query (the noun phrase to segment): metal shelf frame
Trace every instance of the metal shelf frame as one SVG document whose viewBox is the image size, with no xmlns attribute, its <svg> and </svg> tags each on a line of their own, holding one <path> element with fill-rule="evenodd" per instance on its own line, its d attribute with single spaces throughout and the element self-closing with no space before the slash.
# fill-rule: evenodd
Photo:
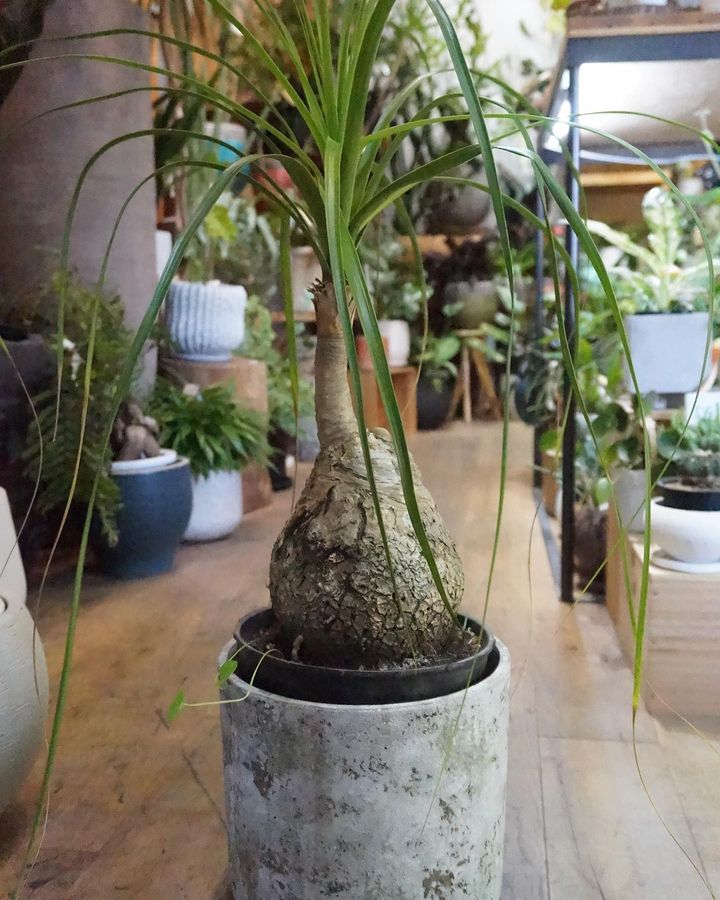
<svg viewBox="0 0 720 900">
<path fill-rule="evenodd" d="M 545 149 L 544 145 L 550 131 L 547 127 L 541 130 L 538 140 L 538 151 L 546 161 L 561 164 L 568 160 L 572 163 L 565 168 L 566 191 L 577 209 L 579 205 L 579 183 L 573 172 L 580 172 L 583 162 L 638 163 L 637 157 L 618 148 L 597 148 L 583 151 L 581 139 L 582 129 L 573 125 L 579 113 L 579 67 L 585 63 L 660 62 L 720 59 L 720 31 L 711 30 L 681 31 L 674 32 L 626 34 L 613 32 L 600 36 L 568 36 L 559 69 L 559 76 L 567 71 L 567 89 L 560 87 L 564 80 L 557 76 L 548 106 L 549 116 L 554 116 L 565 95 L 570 105 L 568 136 L 564 139 L 565 153 Z M 568 411 L 562 449 L 562 494 L 560 600 L 574 603 L 574 560 L 575 538 L 574 505 L 575 483 L 575 401 L 566 375 L 563 387 L 563 403 Z M 706 158 L 706 152 L 699 141 L 644 145 L 640 148 L 660 166 L 691 159 Z M 543 235 L 540 231 L 536 243 L 536 265 L 535 324 L 541 323 L 543 315 Z M 578 338 L 574 316 L 574 300 L 570 278 L 565 276 L 564 319 L 572 350 L 576 347 Z M 574 267 L 578 261 L 578 242 L 571 230 L 567 228 L 566 247 Z M 535 462 L 539 463 L 538 438 L 536 433 Z"/>
</svg>

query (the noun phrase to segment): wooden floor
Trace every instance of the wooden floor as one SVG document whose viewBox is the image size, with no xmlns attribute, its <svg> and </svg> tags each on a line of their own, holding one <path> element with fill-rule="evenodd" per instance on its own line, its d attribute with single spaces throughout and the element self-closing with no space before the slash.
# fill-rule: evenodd
<svg viewBox="0 0 720 900">
<path fill-rule="evenodd" d="M 269 548 L 289 509 L 290 492 L 277 496 L 273 507 L 247 517 L 233 538 L 216 544 L 183 548 L 172 575 L 125 585 L 89 577 L 78 633 L 70 697 L 44 843 L 25 896 L 41 900 L 178 900 L 208 900 L 218 893 L 226 863 L 217 708 L 185 711 L 169 728 L 164 715 L 170 699 L 182 688 L 190 700 L 214 700 L 214 662 L 239 615 L 266 602 Z M 630 678 L 605 607 L 585 604 L 571 610 L 558 603 L 539 529 L 529 547 L 534 511 L 530 481 L 530 434 L 519 424 L 512 429 L 506 514 L 488 623 L 510 647 L 514 666 L 504 900 L 699 900 L 710 895 L 660 822 L 640 784 L 631 745 Z M 416 458 L 459 544 L 467 575 L 466 609 L 480 611 L 484 602 L 498 483 L 499 426 L 476 424 L 418 436 L 412 441 Z M 642 713 L 637 722 L 638 759 L 651 796 L 668 827 L 713 886 L 720 893 L 720 757 L 683 723 L 659 723 Z M 16 805 L 0 819 L 0 897 L 10 888 L 31 812 L 34 784 L 30 784 Z M 40 622 L 52 677 L 58 673 L 69 589 L 58 585 L 45 597 Z M 720 734 L 718 723 L 698 723 L 715 741 Z"/>
</svg>

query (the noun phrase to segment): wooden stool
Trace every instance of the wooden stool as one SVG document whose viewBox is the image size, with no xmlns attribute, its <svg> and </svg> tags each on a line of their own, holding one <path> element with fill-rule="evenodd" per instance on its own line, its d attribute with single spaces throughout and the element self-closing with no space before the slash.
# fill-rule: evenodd
<svg viewBox="0 0 720 900">
<path fill-rule="evenodd" d="M 494 382 L 486 359 L 482 351 L 472 344 L 472 339 L 478 339 L 484 336 L 483 332 L 479 330 L 467 330 L 461 329 L 454 332 L 461 342 L 461 357 L 460 376 L 457 381 L 452 401 L 450 419 L 454 416 L 461 398 L 463 402 L 463 420 L 467 423 L 472 422 L 472 398 L 471 361 L 477 374 L 488 417 L 493 420 L 502 419 L 502 408 L 496 392 Z"/>
</svg>

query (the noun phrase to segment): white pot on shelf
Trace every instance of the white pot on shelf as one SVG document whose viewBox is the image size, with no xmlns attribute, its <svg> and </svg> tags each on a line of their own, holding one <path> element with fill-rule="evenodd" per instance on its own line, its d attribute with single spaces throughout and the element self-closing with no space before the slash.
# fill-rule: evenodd
<svg viewBox="0 0 720 900">
<path fill-rule="evenodd" d="M 120 460 L 116 460 L 111 463 L 111 474 L 116 475 L 133 474 L 150 470 L 163 468 L 173 464 L 177 461 L 177 454 L 175 450 L 165 448 L 161 448 L 158 455 L 150 457 L 143 457 L 138 459 Z"/>
<path fill-rule="evenodd" d="M 651 520 L 652 541 L 670 558 L 683 562 L 697 564 L 707 564 L 720 562 L 720 511 L 692 510 L 682 509 L 665 506 L 659 499 L 654 499 L 652 503 Z"/>
<path fill-rule="evenodd" d="M 408 365 L 410 350 L 410 331 L 408 321 L 393 319 L 391 320 L 379 320 L 378 325 L 381 336 L 387 340 L 387 353 L 388 361 L 391 367 L 403 367 Z"/>
<path fill-rule="evenodd" d="M 232 533 L 241 521 L 243 512 L 242 495 L 242 477 L 240 471 L 216 471 L 205 477 L 193 477 L 193 505 L 190 520 L 183 537 L 186 541 L 206 541 L 219 539 Z"/>
<path fill-rule="evenodd" d="M 291 273 L 294 309 L 300 313 L 314 310 L 310 293 L 310 289 L 314 283 L 322 278 L 322 270 L 313 248 L 309 246 L 292 247 L 291 256 Z"/>
<path fill-rule="evenodd" d="M 48 706 L 48 680 L 46 663 L 41 641 L 26 605 L 26 581 L 6 492 L 0 488 L 0 805 L 0 812 L 10 803 L 26 778 L 42 745 Z"/>
<path fill-rule="evenodd" d="M 165 322 L 172 342 L 179 358 L 202 362 L 217 362 L 230 360 L 233 352 L 240 346 L 244 338 L 247 292 L 243 286 L 223 284 L 219 281 L 201 282 L 192 282 L 176 279 L 171 284 L 165 304 Z"/>
<path fill-rule="evenodd" d="M 653 392 L 661 394 L 683 393 L 696 390 L 703 379 L 708 367 L 706 351 L 709 317 L 707 312 L 690 312 L 686 313 L 656 313 L 627 315 L 624 320 L 633 363 L 641 394 Z M 626 360 L 625 371 L 625 382 L 630 391 L 634 389 Z"/>
</svg>

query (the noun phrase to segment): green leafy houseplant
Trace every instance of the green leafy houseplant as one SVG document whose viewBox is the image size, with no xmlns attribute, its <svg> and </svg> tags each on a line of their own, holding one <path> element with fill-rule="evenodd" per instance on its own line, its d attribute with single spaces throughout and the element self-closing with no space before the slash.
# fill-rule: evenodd
<svg viewBox="0 0 720 900">
<path fill-rule="evenodd" d="M 110 476 L 111 449 L 107 441 L 107 424 L 115 419 L 117 373 L 125 363 L 131 347 L 131 334 L 125 326 L 123 308 L 119 298 L 92 287 L 83 286 L 76 278 L 57 275 L 47 290 L 37 300 L 34 326 L 65 358 L 65 372 L 58 390 L 58 384 L 32 397 L 38 418 L 31 426 L 25 452 L 26 472 L 33 479 L 38 478 L 37 510 L 43 514 L 62 511 L 71 496 L 79 506 L 87 506 L 94 496 L 94 506 L 105 535 L 111 543 L 116 539 L 115 518 L 119 500 L 118 488 Z M 63 299 L 66 322 L 64 337 L 59 345 L 56 337 L 54 315 L 61 295 Z M 81 411 L 88 384 L 92 384 L 92 393 L 83 417 Z"/>
<path fill-rule="evenodd" d="M 704 248 L 689 249 L 686 237 L 694 223 L 685 208 L 672 193 L 660 187 L 650 189 L 643 199 L 642 208 L 647 231 L 647 245 L 637 243 L 627 234 L 598 221 L 588 221 L 588 227 L 592 233 L 620 251 L 625 259 L 609 268 L 620 302 L 627 313 L 660 312 L 678 312 L 708 309 L 708 281 L 709 267 Z"/>
<path fill-rule="evenodd" d="M 207 478 L 212 472 L 240 470 L 252 461 L 267 464 L 268 448 L 265 436 L 266 426 L 261 416 L 238 405 L 227 388 L 218 385 L 195 392 L 181 389 L 165 381 L 159 381 L 149 407 L 160 423 L 160 437 L 162 444 L 188 459 L 195 478 Z"/>
<path fill-rule="evenodd" d="M 425 340 L 417 339 L 414 361 L 421 369 L 421 376 L 429 380 L 437 392 L 450 380 L 456 380 L 458 372 L 454 360 L 460 352 L 461 346 L 459 338 L 451 334 L 440 336 L 428 334 Z"/>
<path fill-rule="evenodd" d="M 394 229 L 382 221 L 367 231 L 360 249 L 360 255 L 365 267 L 367 279 L 375 299 L 377 320 L 401 320 L 413 323 L 419 316 L 423 298 L 423 289 L 408 265 L 403 263 L 404 249 Z"/>
<path fill-rule="evenodd" d="M 676 417 L 671 426 L 665 429 L 659 434 L 657 442 L 659 455 L 668 463 L 667 470 L 668 475 L 676 477 L 685 485 L 703 490 L 720 491 L 720 412 L 705 414 L 697 422 L 687 426 L 681 417 Z"/>
<path fill-rule="evenodd" d="M 257 295 L 250 295 L 246 308 L 246 335 L 239 353 L 245 357 L 266 362 L 268 379 L 269 432 L 281 432 L 289 436 L 295 436 L 297 425 L 290 361 L 275 345 L 275 336 L 272 326 L 271 313 Z M 313 411 L 313 387 L 307 379 L 298 374 L 297 383 L 297 408 L 298 418 L 311 416 Z"/>
</svg>

